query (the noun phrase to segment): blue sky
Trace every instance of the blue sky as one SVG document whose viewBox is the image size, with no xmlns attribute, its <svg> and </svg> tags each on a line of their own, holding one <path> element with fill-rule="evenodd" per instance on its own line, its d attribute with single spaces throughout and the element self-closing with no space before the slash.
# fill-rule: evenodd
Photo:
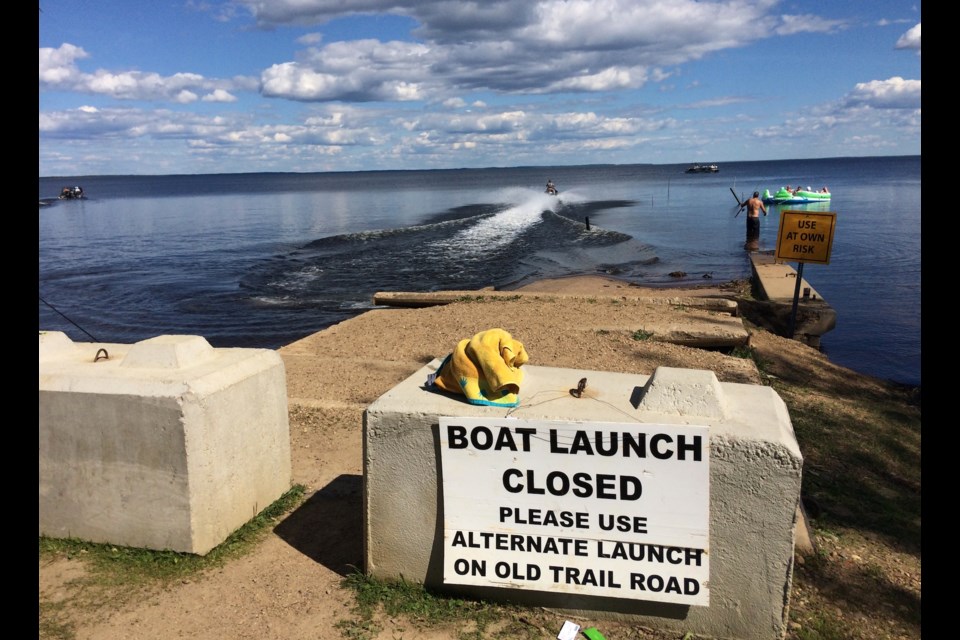
<svg viewBox="0 0 960 640">
<path fill-rule="evenodd" d="M 288 171 L 301 172 L 546 165 L 721 162 L 725 161 L 920 154 L 920 3 L 885 0 L 482 0 L 155 0 L 41 0 L 39 16 L 39 175 L 180 174 Z"/>
</svg>

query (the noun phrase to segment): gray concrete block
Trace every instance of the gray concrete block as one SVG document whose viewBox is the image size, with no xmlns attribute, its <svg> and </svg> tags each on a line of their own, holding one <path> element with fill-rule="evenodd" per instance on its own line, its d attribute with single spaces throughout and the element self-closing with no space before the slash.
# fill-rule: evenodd
<svg viewBox="0 0 960 640">
<path fill-rule="evenodd" d="M 135 344 L 73 343 L 61 332 L 41 332 L 39 343 L 39 531 L 42 536 L 63 537 L 142 548 L 205 554 L 291 488 L 291 459 L 284 365 L 277 352 L 263 349 L 215 349 L 199 336 L 162 336 Z"/>
<path fill-rule="evenodd" d="M 366 570 L 378 578 L 412 580 L 451 594 L 540 606 L 570 613 L 630 621 L 643 625 L 722 638 L 765 639 L 782 638 L 786 629 L 803 461 L 784 402 L 770 387 L 718 382 L 713 372 L 660 368 L 651 376 L 532 366 L 526 366 L 518 408 L 477 406 L 425 386 L 426 377 L 440 365 L 437 359 L 371 403 L 364 415 L 364 525 Z M 697 425 L 709 427 L 709 605 L 697 606 L 644 599 L 643 594 L 625 593 L 625 597 L 599 597 L 578 593 L 558 593 L 543 589 L 499 588 L 444 583 L 444 513 L 440 430 L 440 417 L 526 420 L 676 426 Z M 586 387 L 580 398 L 570 392 L 586 377 Z"/>
</svg>

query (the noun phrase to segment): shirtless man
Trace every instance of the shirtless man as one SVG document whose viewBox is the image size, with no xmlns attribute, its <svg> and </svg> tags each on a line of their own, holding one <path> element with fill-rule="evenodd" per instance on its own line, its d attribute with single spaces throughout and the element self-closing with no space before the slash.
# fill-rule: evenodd
<svg viewBox="0 0 960 640">
<path fill-rule="evenodd" d="M 754 249 L 758 248 L 760 231 L 759 215 L 762 210 L 764 217 L 768 212 L 759 196 L 759 192 L 755 191 L 752 197 L 744 203 L 747 212 L 746 223 L 746 248 L 750 249 Z"/>
</svg>

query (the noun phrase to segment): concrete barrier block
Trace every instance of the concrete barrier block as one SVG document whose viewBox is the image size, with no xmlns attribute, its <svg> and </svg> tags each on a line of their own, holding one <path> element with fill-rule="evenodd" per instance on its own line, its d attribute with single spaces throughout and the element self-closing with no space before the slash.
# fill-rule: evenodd
<svg viewBox="0 0 960 640">
<path fill-rule="evenodd" d="M 564 612 L 632 622 L 646 626 L 713 637 L 765 640 L 782 638 L 786 631 L 803 461 L 785 403 L 770 387 L 718 382 L 713 372 L 659 367 L 652 376 L 526 365 L 518 408 L 473 405 L 425 385 L 428 376 L 441 364 L 436 359 L 372 403 L 364 413 L 364 551 L 366 571 L 378 578 L 414 580 L 449 594 L 547 607 Z M 709 428 L 709 540 L 706 555 L 709 559 L 709 604 L 702 606 L 653 601 L 633 592 L 621 597 L 603 597 L 522 587 L 515 582 L 504 588 L 445 582 L 445 543 L 441 419 L 560 421 L 567 423 L 607 423 Z M 472 509 L 486 507 L 484 487 L 470 489 Z M 552 526 L 543 533 L 575 537 L 586 533 Z M 582 394 L 573 393 L 583 377 L 587 379 Z M 517 466 L 524 466 L 523 452 L 519 452 Z M 604 468 L 602 459 L 593 468 Z"/>
<path fill-rule="evenodd" d="M 714 372 L 664 367 L 658 367 L 645 386 L 642 398 L 642 410 L 655 413 L 672 413 L 695 416 L 703 418 L 722 419 L 727 415 L 722 388 Z"/>
<path fill-rule="evenodd" d="M 135 344 L 72 343 L 65 335 L 47 331 L 41 335 L 39 378 L 39 535 L 74 538 L 135 547 L 204 554 L 284 494 L 291 486 L 292 475 L 284 364 L 276 351 L 261 349 L 214 349 L 200 336 L 162 336 Z"/>
<path fill-rule="evenodd" d="M 39 331 L 39 362 L 51 361 L 60 358 L 68 358 L 77 355 L 77 349 L 75 343 L 66 336 L 63 332 Z"/>
<path fill-rule="evenodd" d="M 214 357 L 214 350 L 205 339 L 199 336 L 164 335 L 139 342 L 132 346 L 123 359 L 119 366 L 126 368 L 148 368 L 181 369 L 197 365 Z"/>
</svg>

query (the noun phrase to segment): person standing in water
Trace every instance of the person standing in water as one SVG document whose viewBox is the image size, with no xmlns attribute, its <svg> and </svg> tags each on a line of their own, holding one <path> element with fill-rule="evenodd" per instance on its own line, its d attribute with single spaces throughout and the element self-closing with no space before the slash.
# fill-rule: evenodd
<svg viewBox="0 0 960 640">
<path fill-rule="evenodd" d="M 752 197 L 744 203 L 747 212 L 746 223 L 746 241 L 745 248 L 749 250 L 755 250 L 759 248 L 760 225 L 759 215 L 761 211 L 765 217 L 768 212 L 759 196 L 759 192 L 755 191 Z"/>
</svg>

